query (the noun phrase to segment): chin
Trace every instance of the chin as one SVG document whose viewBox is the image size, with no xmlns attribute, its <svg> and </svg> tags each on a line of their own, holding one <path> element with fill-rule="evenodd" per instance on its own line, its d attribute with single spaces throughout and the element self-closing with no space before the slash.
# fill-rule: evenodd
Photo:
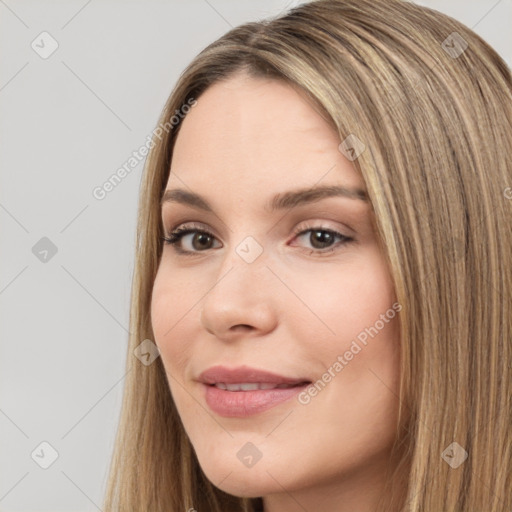
<svg viewBox="0 0 512 512">
<path fill-rule="evenodd" d="M 234 449 L 231 456 L 231 449 L 224 450 L 222 446 L 218 446 L 212 450 L 211 446 L 204 448 L 203 452 L 196 453 L 200 467 L 207 478 L 214 486 L 227 493 L 238 497 L 251 498 L 260 497 L 264 495 L 282 492 L 282 485 L 287 486 L 288 482 L 284 481 L 283 469 L 275 465 L 270 457 L 266 461 L 264 456 L 251 467 L 247 467 L 237 456 L 238 449 Z"/>
<path fill-rule="evenodd" d="M 229 494 L 242 498 L 256 498 L 275 493 L 282 492 L 282 488 L 264 469 L 257 470 L 254 468 L 250 469 L 244 469 L 235 471 L 221 475 L 217 468 L 210 472 L 203 470 L 206 476 L 211 483 L 221 490 Z"/>
</svg>

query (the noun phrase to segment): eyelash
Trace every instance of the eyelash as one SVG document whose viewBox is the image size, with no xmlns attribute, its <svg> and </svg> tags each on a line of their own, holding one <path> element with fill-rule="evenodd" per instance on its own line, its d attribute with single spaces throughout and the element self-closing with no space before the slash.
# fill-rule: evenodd
<svg viewBox="0 0 512 512">
<path fill-rule="evenodd" d="M 185 225 L 172 231 L 169 236 L 165 236 L 160 239 L 166 244 L 172 245 L 175 251 L 181 255 L 192 256 L 208 251 L 209 249 L 202 251 L 189 251 L 183 249 L 178 245 L 186 234 L 197 233 L 204 234 L 213 238 L 216 238 L 208 229 Z M 342 240 L 333 246 L 325 249 L 304 249 L 304 252 L 311 254 L 316 254 L 323 255 L 335 252 L 336 248 L 347 244 L 356 240 L 332 229 L 319 226 L 312 226 L 306 225 L 294 231 L 294 237 L 306 234 L 306 233 L 316 231 L 326 232 Z"/>
</svg>

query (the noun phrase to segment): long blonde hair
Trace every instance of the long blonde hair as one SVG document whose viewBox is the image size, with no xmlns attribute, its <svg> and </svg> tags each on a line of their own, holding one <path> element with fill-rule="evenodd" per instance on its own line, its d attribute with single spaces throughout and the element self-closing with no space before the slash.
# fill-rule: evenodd
<svg viewBox="0 0 512 512">
<path fill-rule="evenodd" d="M 297 7 L 279 17 L 236 27 L 203 50 L 182 73 L 158 122 L 163 127 L 179 111 L 214 83 L 242 70 L 254 76 L 282 80 L 302 90 L 344 141 L 351 133 L 364 143 L 365 149 L 353 163 L 364 179 L 375 216 L 378 232 L 400 304 L 401 361 L 400 416 L 397 425 L 396 453 L 400 453 L 398 468 L 407 468 L 407 478 L 400 512 L 511 512 L 512 503 L 512 87 L 510 68 L 486 42 L 461 23 L 436 11 L 401 0 L 316 0 Z M 261 498 L 240 498 L 228 495 L 205 479 L 172 400 L 161 358 L 146 367 L 133 355 L 134 349 L 145 339 L 154 340 L 150 315 L 151 294 L 162 248 L 159 202 L 168 180 L 173 147 L 181 124 L 174 125 L 163 138 L 156 137 L 146 163 L 140 190 L 135 269 L 133 277 L 126 381 L 122 410 L 104 505 L 105 512 L 123 511 L 182 512 L 192 509 L 211 512 L 254 511 L 262 506 Z M 454 450 L 468 457 L 458 467 L 450 462 Z"/>
</svg>

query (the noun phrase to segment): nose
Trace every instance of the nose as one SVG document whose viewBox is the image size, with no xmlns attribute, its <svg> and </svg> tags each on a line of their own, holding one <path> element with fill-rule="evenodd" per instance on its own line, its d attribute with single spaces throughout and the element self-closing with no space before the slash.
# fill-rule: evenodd
<svg viewBox="0 0 512 512">
<path fill-rule="evenodd" d="M 231 341 L 239 337 L 257 337 L 271 332 L 277 326 L 278 316 L 275 292 L 274 288 L 276 284 L 272 279 L 273 275 L 266 265 L 266 259 L 263 254 L 254 261 L 247 263 L 233 248 L 220 266 L 213 279 L 209 291 L 202 302 L 201 311 L 201 322 L 204 329 L 211 334 L 222 340 Z"/>
</svg>

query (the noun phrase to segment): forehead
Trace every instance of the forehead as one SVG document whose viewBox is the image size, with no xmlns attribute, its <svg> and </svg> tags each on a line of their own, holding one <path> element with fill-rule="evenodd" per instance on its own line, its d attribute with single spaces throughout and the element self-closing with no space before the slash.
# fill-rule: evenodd
<svg viewBox="0 0 512 512">
<path fill-rule="evenodd" d="M 183 121 L 173 151 L 170 180 L 175 172 L 191 188 L 205 190 L 206 185 L 213 193 L 217 186 L 224 190 L 228 182 L 230 190 L 278 189 L 286 184 L 297 186 L 312 186 L 322 180 L 322 184 L 342 184 L 348 186 L 364 187 L 364 183 L 351 164 L 339 150 L 340 139 L 335 131 L 306 98 L 305 94 L 283 81 L 254 78 L 239 74 L 226 80 L 213 84 L 198 98 L 196 107 L 192 108 Z"/>
</svg>

